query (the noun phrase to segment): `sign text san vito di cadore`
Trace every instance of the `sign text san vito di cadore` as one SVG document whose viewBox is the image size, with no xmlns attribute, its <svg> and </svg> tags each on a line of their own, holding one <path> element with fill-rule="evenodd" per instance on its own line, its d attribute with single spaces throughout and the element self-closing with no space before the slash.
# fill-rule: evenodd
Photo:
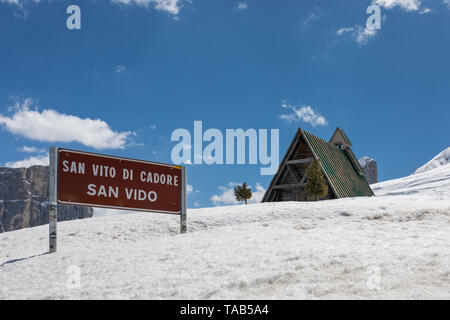
<svg viewBox="0 0 450 320">
<path fill-rule="evenodd" d="M 181 167 L 171 165 L 83 152 L 66 149 L 58 149 L 57 202 L 61 204 L 82 205 L 110 208 L 177 214 L 181 213 L 182 172 Z"/>
</svg>

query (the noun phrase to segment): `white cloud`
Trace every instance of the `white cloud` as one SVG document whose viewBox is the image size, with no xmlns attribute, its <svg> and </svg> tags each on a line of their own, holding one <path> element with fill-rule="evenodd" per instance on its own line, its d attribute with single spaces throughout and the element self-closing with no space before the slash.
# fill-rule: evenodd
<svg viewBox="0 0 450 320">
<path fill-rule="evenodd" d="M 6 3 L 15 5 L 19 5 L 20 3 L 20 1 L 18 0 L 0 0 L 0 3 Z"/>
<path fill-rule="evenodd" d="M 358 42 L 360 44 L 366 44 L 370 38 L 374 37 L 376 35 L 377 31 L 378 30 L 374 28 L 370 28 L 359 26 L 358 26 L 354 35 L 356 42 Z"/>
<path fill-rule="evenodd" d="M 387 9 L 391 9 L 397 6 L 407 11 L 418 11 L 421 5 L 421 0 L 373 0 L 372 3 L 376 5 L 378 5 Z"/>
<path fill-rule="evenodd" d="M 48 166 L 49 164 L 49 158 L 48 154 L 44 155 L 32 156 L 22 160 L 9 162 L 5 163 L 5 167 L 16 168 L 23 168 L 23 167 L 27 168 L 31 166 L 36 165 Z"/>
<path fill-rule="evenodd" d="M 300 121 L 308 123 L 315 127 L 320 126 L 327 125 L 328 123 L 326 119 L 311 108 L 311 106 L 303 106 L 299 107 L 294 105 L 291 105 L 284 101 L 283 100 L 281 107 L 291 111 L 287 114 L 279 115 L 279 118 L 288 122 L 300 122 Z"/>
<path fill-rule="evenodd" d="M 127 72 L 127 68 L 126 67 L 121 65 L 116 65 L 118 66 L 114 67 L 114 72 L 119 73 L 125 73 Z"/>
<path fill-rule="evenodd" d="M 187 193 L 188 195 L 194 193 L 200 193 L 200 191 L 196 189 L 194 189 L 193 185 L 188 184 L 186 185 L 187 191 Z"/>
<path fill-rule="evenodd" d="M 355 30 L 355 28 L 351 27 L 347 27 L 349 28 L 342 28 L 338 30 L 337 29 L 337 33 L 336 31 L 337 35 L 342 35 L 349 32 L 354 32 Z"/>
<path fill-rule="evenodd" d="M 109 0 L 113 3 L 117 4 L 130 5 L 134 5 L 141 6 L 146 8 L 152 6 L 156 10 L 169 13 L 175 16 L 178 14 L 182 6 L 181 4 L 182 0 Z M 40 4 L 41 0 L 0 0 L 0 3 L 5 3 L 16 6 L 21 9 L 23 9 L 24 4 L 32 2 Z M 192 0 L 185 0 L 188 2 L 192 2 Z M 47 2 L 52 2 L 51 0 Z"/>
<path fill-rule="evenodd" d="M 450 0 L 443 0 L 443 4 L 447 5 L 447 6 L 450 10 Z"/>
<path fill-rule="evenodd" d="M 40 148 L 40 149 L 36 147 L 32 146 L 23 146 L 18 149 L 20 152 L 31 153 L 41 153 L 45 152 L 45 149 Z"/>
<path fill-rule="evenodd" d="M 266 191 L 266 190 L 261 184 L 257 183 L 256 184 L 256 191 L 252 191 L 252 198 L 251 200 L 256 203 L 262 202 L 261 201 L 262 199 Z"/>
<path fill-rule="evenodd" d="M 235 9 L 240 10 L 246 10 L 248 9 L 248 5 L 247 2 L 244 2 L 240 1 L 236 3 L 235 8 Z"/>
<path fill-rule="evenodd" d="M 214 205 L 234 205 L 242 203 L 237 201 L 234 195 L 234 187 L 239 184 L 231 182 L 226 186 L 219 186 L 221 193 L 216 195 L 213 195 L 210 199 Z M 262 199 L 266 190 L 260 183 L 256 183 L 256 187 L 252 188 L 252 198 L 247 203 L 259 203 Z"/>
<path fill-rule="evenodd" d="M 420 0 L 372 0 L 372 4 L 378 5 L 386 9 L 391 9 L 398 6 L 399 7 L 406 11 L 418 11 L 419 14 L 424 14 L 432 12 L 432 10 L 431 9 L 426 7 L 422 7 L 422 1 Z M 445 2 L 449 3 L 449 0 L 445 0 L 442 2 L 446 3 Z"/>
<path fill-rule="evenodd" d="M 112 3 L 115 3 L 129 5 L 133 5 L 133 4 L 138 6 L 147 7 L 150 5 L 152 5 L 154 9 L 161 11 L 167 12 L 173 15 L 177 15 L 179 12 L 182 5 L 181 4 L 181 0 L 111 0 Z"/>
<path fill-rule="evenodd" d="M 34 140 L 45 142 L 77 142 L 89 147 L 100 149 L 123 149 L 126 145 L 129 137 L 135 133 L 129 131 L 123 132 L 113 131 L 108 124 L 100 119 L 80 118 L 76 116 L 59 113 L 58 111 L 50 109 L 45 109 L 40 112 L 36 106 L 34 111 L 30 109 L 32 99 L 26 99 L 22 104 L 16 103 L 16 105 L 9 109 L 15 113 L 9 117 L 0 114 L 0 126 L 11 133 Z"/>
<path fill-rule="evenodd" d="M 41 2 L 41 0 L 0 0 L 0 3 L 5 3 L 14 6 L 18 12 L 14 12 L 14 16 L 18 18 L 22 18 L 24 19 L 28 17 L 30 13 L 29 12 L 29 11 L 25 9 L 26 4 L 30 3 L 34 3 L 37 4 Z M 51 0 L 48 1 L 51 2 Z"/>
<path fill-rule="evenodd" d="M 420 14 L 425 14 L 433 12 L 433 10 L 426 7 L 422 7 L 422 0 L 372 0 L 372 4 L 374 4 L 384 8 L 384 9 L 389 10 L 398 7 L 408 12 L 417 12 Z M 358 25 L 354 27 L 345 28 L 341 28 L 335 33 L 339 36 L 341 36 L 348 33 L 351 34 L 355 41 L 360 44 L 365 44 L 372 38 L 376 35 L 379 30 Z M 449 3 L 450 8 L 450 0 L 442 0 L 446 3 Z M 383 19 L 386 20 L 386 16 L 384 14 Z"/>
<path fill-rule="evenodd" d="M 302 29 L 310 29 L 312 23 L 319 20 L 320 18 L 318 10 L 318 8 L 316 7 L 313 12 L 310 13 L 306 18 L 301 21 L 301 25 Z"/>
<path fill-rule="evenodd" d="M 377 33 L 378 29 L 363 27 L 358 25 L 358 26 L 338 29 L 336 33 L 338 36 L 342 36 L 348 33 L 351 34 L 355 41 L 360 44 L 366 44 L 370 38 L 374 37 Z"/>
<path fill-rule="evenodd" d="M 425 8 L 423 9 L 418 13 L 421 14 L 426 14 L 431 12 L 434 11 L 429 8 Z"/>
</svg>

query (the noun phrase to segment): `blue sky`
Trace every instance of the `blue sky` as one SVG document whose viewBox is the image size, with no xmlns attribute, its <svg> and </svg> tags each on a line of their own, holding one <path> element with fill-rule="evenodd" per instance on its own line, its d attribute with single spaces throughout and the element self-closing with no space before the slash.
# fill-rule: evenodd
<svg viewBox="0 0 450 320">
<path fill-rule="evenodd" d="M 202 120 L 204 128 L 280 129 L 280 158 L 282 158 L 298 126 L 326 140 L 337 126 L 341 126 L 352 140 L 357 157 L 368 156 L 378 160 L 380 181 L 407 175 L 449 146 L 450 94 L 450 2 L 443 0 L 389 0 L 295 1 L 143 0 L 140 4 L 130 0 L 62 1 L 0 0 L 0 125 L 1 165 L 15 165 L 45 162 L 47 149 L 51 145 L 170 163 L 170 153 L 176 142 L 170 141 L 171 133 L 179 127 L 193 131 L 193 120 Z M 188 165 L 190 207 L 230 203 L 231 184 L 245 181 L 261 194 L 270 181 L 271 176 L 260 176 L 260 165 Z M 367 7 L 373 3 L 380 5 L 382 17 L 381 31 L 366 30 Z M 81 8 L 81 30 L 68 30 L 66 8 L 75 3 Z M 309 105 L 316 120 L 294 115 Z"/>
</svg>

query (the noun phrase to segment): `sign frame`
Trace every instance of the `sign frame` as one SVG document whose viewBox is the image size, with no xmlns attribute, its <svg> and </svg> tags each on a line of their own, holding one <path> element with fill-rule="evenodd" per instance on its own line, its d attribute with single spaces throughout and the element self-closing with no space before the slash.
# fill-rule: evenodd
<svg viewBox="0 0 450 320">
<path fill-rule="evenodd" d="M 50 165 L 49 188 L 49 252 L 51 253 L 56 252 L 57 246 L 57 220 L 58 204 L 106 208 L 133 211 L 149 212 L 176 215 L 180 215 L 180 233 L 186 233 L 187 229 L 187 208 L 186 204 L 187 200 L 187 180 L 186 167 L 142 160 L 87 152 L 51 146 L 49 155 Z M 59 153 L 64 151 L 98 157 L 129 161 L 136 163 L 140 163 L 181 169 L 180 196 L 180 211 L 175 211 L 155 210 L 149 209 L 125 207 L 105 205 L 85 203 L 70 202 L 59 200 L 58 191 Z"/>
</svg>

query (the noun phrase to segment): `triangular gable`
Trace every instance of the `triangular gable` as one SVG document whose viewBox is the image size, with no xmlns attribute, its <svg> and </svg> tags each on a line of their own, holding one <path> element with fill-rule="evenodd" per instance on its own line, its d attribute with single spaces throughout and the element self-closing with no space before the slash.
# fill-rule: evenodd
<svg viewBox="0 0 450 320">
<path fill-rule="evenodd" d="M 320 160 L 320 164 L 330 187 L 337 198 L 364 196 L 374 196 L 373 192 L 362 174 L 362 170 L 358 162 L 356 167 L 351 159 L 356 158 L 350 148 L 345 148 L 342 150 L 336 146 L 321 139 L 299 128 L 287 151 L 262 200 L 262 202 L 272 201 L 275 195 L 274 189 L 283 176 L 287 174 L 289 167 L 286 163 L 294 156 L 300 141 L 304 140 L 312 153 L 314 159 Z M 346 144 L 351 144 L 344 131 L 338 128 L 335 132 L 339 130 L 339 134 L 346 139 Z"/>
<path fill-rule="evenodd" d="M 294 157 L 301 141 L 302 137 L 312 154 L 312 159 L 308 159 L 292 160 L 294 161 L 303 161 L 304 163 L 309 162 L 313 159 L 317 160 L 318 159 L 315 155 L 313 150 L 309 144 L 304 134 L 304 132 L 300 127 L 296 133 L 279 166 L 278 170 L 271 181 L 262 199 L 262 202 L 266 202 L 271 201 L 274 196 L 274 189 L 278 186 L 277 183 L 283 179 L 288 173 L 292 175 L 296 173 L 289 172 L 289 167 L 287 163 Z M 334 188 L 330 182 L 330 187 L 334 194 L 338 197 Z M 304 177 L 298 184 L 306 183 Z"/>
<path fill-rule="evenodd" d="M 337 127 L 329 142 L 330 144 L 337 145 L 341 145 L 345 147 L 351 147 L 352 145 L 351 141 L 350 141 L 345 133 L 341 128 Z"/>
</svg>

